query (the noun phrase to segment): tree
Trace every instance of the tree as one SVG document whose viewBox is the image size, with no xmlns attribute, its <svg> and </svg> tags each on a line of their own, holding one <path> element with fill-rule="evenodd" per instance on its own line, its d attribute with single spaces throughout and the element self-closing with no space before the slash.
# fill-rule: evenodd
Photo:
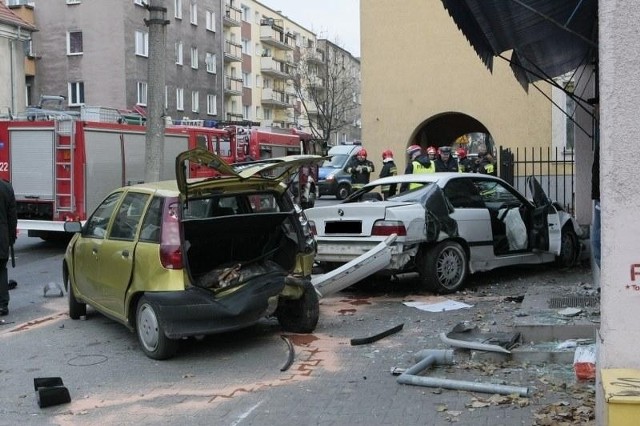
<svg viewBox="0 0 640 426">
<path fill-rule="evenodd" d="M 326 40 L 319 40 L 319 44 L 325 49 L 308 49 L 303 53 L 297 66 L 292 72 L 294 90 L 301 104 L 301 117 L 316 139 L 321 140 L 325 148 L 333 136 L 353 125 L 359 118 L 359 61 L 338 46 Z"/>
</svg>

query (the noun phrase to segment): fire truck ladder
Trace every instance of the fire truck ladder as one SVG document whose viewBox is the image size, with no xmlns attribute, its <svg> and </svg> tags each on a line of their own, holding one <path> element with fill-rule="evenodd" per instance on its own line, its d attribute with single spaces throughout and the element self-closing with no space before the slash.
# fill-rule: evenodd
<svg viewBox="0 0 640 426">
<path fill-rule="evenodd" d="M 74 188 L 73 181 L 74 171 L 73 152 L 75 144 L 75 121 L 67 119 L 55 120 L 55 208 L 57 213 L 62 212 L 70 212 L 75 211 Z"/>
</svg>

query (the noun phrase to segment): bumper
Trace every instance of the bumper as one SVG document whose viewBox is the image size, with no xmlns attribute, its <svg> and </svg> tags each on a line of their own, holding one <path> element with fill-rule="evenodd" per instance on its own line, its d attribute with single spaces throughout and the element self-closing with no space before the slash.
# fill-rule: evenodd
<svg viewBox="0 0 640 426">
<path fill-rule="evenodd" d="M 317 237 L 317 252 L 315 260 L 319 262 L 327 262 L 346 263 L 368 252 L 373 249 L 379 244 L 384 241 L 386 237 L 381 237 L 376 240 L 359 241 L 347 240 L 338 240 L 330 241 L 324 240 L 320 237 Z M 392 255 L 402 254 L 404 248 L 404 244 L 395 242 L 389 246 Z"/>
<path fill-rule="evenodd" d="M 285 284 L 285 275 L 278 275 L 262 276 L 244 284 L 234 292 L 223 296 L 217 296 L 209 290 L 196 287 L 191 287 L 183 291 L 171 292 L 151 292 L 144 294 L 156 306 L 160 321 L 167 337 L 174 339 L 185 337 L 219 333 L 239 329 L 252 325 L 266 315 L 269 309 L 269 299 L 281 293 Z"/>
</svg>

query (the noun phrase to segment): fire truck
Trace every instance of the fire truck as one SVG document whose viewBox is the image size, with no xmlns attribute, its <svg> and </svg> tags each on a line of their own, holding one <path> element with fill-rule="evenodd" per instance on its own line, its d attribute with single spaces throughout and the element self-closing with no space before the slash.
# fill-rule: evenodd
<svg viewBox="0 0 640 426">
<path fill-rule="evenodd" d="M 49 239 L 60 237 L 65 220 L 84 220 L 107 194 L 114 188 L 144 182 L 146 127 L 142 124 L 86 119 L 88 117 L 46 116 L 42 120 L 31 118 L 0 121 L 0 178 L 12 182 L 17 202 L 18 228 L 31 236 Z M 207 128 L 199 123 L 182 123 L 178 125 L 168 124 L 165 130 L 164 153 L 160 179 L 175 179 L 175 157 L 180 152 L 197 147 L 204 147 L 219 155 L 229 164 L 285 155 L 316 153 L 315 144 L 310 135 L 296 130 L 270 131 L 255 126 L 227 125 Z M 293 191 L 299 203 L 303 205 L 316 197 L 308 193 L 315 190 L 317 171 L 303 169 L 305 177 L 300 176 Z M 208 176 L 196 165 L 190 165 L 190 177 Z"/>
</svg>

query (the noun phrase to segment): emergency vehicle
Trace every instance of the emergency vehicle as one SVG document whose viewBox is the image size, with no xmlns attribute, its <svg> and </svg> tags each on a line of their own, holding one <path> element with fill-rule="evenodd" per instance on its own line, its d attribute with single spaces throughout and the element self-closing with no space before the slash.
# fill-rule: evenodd
<svg viewBox="0 0 640 426">
<path fill-rule="evenodd" d="M 0 121 L 0 177 L 11 182 L 16 196 L 18 220 L 18 228 L 29 235 L 46 239 L 60 237 L 65 220 L 85 220 L 106 194 L 118 187 L 144 182 L 146 126 L 139 124 L 128 124 L 122 120 L 101 119 L 99 114 L 84 114 L 78 117 L 61 114 L 57 116 Z M 165 129 L 164 156 L 160 179 L 175 179 L 175 158 L 181 152 L 200 146 L 218 154 L 230 163 L 294 154 L 314 154 L 316 145 L 310 135 L 293 129 L 275 132 L 253 126 L 228 125 L 224 123 L 216 127 L 204 127 L 200 119 L 178 125 L 168 124 Z M 301 168 L 307 175 L 300 177 L 293 191 L 301 205 L 316 197 L 308 192 L 315 191 L 317 171 Z M 195 164 L 190 167 L 190 177 L 203 177 L 209 174 Z"/>
</svg>

